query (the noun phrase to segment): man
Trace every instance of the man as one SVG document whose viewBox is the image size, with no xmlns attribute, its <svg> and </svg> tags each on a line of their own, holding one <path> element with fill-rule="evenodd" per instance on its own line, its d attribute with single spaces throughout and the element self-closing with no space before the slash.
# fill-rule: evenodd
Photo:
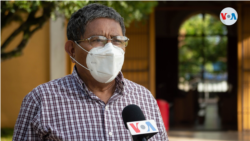
<svg viewBox="0 0 250 141">
<path fill-rule="evenodd" d="M 89 4 L 72 15 L 67 27 L 67 32 L 68 40 L 65 45 L 65 49 L 74 63 L 76 63 L 72 74 L 59 79 L 54 80 L 39 86 L 33 90 L 24 98 L 18 118 L 15 127 L 13 140 L 71 140 L 94 141 L 129 141 L 131 138 L 129 131 L 125 128 L 122 117 L 122 111 L 127 105 L 132 104 L 138 105 L 142 110 L 147 120 L 155 120 L 159 131 L 159 133 L 152 137 L 150 141 L 167 141 L 167 136 L 157 104 L 151 93 L 145 88 L 124 78 L 121 72 L 120 73 L 124 60 L 125 49 L 129 40 L 125 35 L 125 29 L 123 19 L 114 9 L 98 4 Z"/>
</svg>

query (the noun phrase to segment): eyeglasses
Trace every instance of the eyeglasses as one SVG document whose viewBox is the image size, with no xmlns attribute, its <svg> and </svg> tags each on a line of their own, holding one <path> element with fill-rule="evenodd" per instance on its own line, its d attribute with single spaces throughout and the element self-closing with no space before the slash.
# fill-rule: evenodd
<svg viewBox="0 0 250 141">
<path fill-rule="evenodd" d="M 128 40 L 130 39 L 125 36 L 114 36 L 110 39 L 108 39 L 104 36 L 93 36 L 86 39 L 76 41 L 78 42 L 87 41 L 88 41 L 92 47 L 98 47 L 102 46 L 101 47 L 105 46 L 105 44 L 109 41 L 107 40 L 111 40 L 112 44 L 119 47 L 124 48 L 128 45 Z"/>
</svg>

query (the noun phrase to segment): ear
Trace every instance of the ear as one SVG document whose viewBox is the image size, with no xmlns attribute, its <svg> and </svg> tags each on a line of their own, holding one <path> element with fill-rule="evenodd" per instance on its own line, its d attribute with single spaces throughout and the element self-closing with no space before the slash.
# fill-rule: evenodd
<svg viewBox="0 0 250 141">
<path fill-rule="evenodd" d="M 70 56 L 75 57 L 75 53 L 74 42 L 72 40 L 68 40 L 65 44 L 65 50 L 68 54 Z M 72 62 L 75 63 L 75 61 L 71 59 Z"/>
</svg>

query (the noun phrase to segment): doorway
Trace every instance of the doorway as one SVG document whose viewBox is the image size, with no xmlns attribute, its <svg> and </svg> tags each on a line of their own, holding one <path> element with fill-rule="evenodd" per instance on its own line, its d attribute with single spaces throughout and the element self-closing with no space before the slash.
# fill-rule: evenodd
<svg viewBox="0 0 250 141">
<path fill-rule="evenodd" d="M 201 9 L 198 5 L 204 6 L 206 2 L 188 2 L 188 6 L 184 4 L 185 2 L 174 3 L 170 2 L 166 3 L 162 2 L 155 12 L 156 48 L 156 98 L 166 100 L 169 104 L 170 109 L 169 120 L 170 130 L 189 130 L 200 131 L 237 130 L 237 42 L 237 31 L 235 26 L 226 27 L 220 22 L 218 14 L 223 7 L 217 7 L 213 9 Z M 216 5 L 216 1 L 206 5 Z"/>
<path fill-rule="evenodd" d="M 197 13 L 189 18 L 180 26 L 178 40 L 178 89 L 183 94 L 174 100 L 175 108 L 174 117 L 174 122 L 178 124 L 173 128 L 179 127 L 177 125 L 186 125 L 190 128 L 201 130 L 219 130 L 222 128 L 219 114 L 220 106 L 220 95 L 225 95 L 229 88 L 227 81 L 227 28 L 220 21 L 217 17 L 207 13 Z M 188 113 L 185 111 L 189 109 Z"/>
</svg>

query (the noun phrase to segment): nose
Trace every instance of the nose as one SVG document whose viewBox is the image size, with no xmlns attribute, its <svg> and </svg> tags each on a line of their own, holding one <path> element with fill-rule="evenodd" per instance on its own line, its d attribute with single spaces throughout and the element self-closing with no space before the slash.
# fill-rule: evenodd
<svg viewBox="0 0 250 141">
<path fill-rule="evenodd" d="M 107 39 L 107 43 L 111 43 L 112 41 L 112 39 Z"/>
<path fill-rule="evenodd" d="M 112 44 L 112 45 L 114 44 L 110 41 L 109 41 L 103 46 L 106 46 L 108 44 Z"/>
</svg>

